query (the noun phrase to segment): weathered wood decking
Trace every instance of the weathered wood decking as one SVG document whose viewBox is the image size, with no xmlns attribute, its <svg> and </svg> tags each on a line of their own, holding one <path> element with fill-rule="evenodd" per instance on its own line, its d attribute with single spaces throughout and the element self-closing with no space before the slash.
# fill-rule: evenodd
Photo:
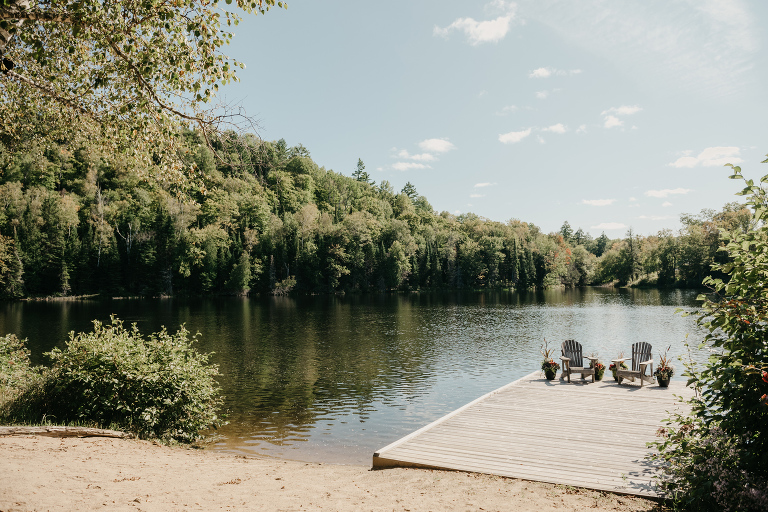
<svg viewBox="0 0 768 512">
<path fill-rule="evenodd" d="M 476 472 L 651 497 L 656 496 L 652 479 L 656 469 L 645 457 L 650 450 L 645 444 L 655 439 L 656 432 L 668 415 L 666 411 L 685 407 L 673 395 L 691 396 L 691 391 L 681 381 L 673 381 L 667 389 L 647 384 L 640 388 L 638 383 L 618 386 L 607 371 L 605 380 L 594 383 L 575 378 L 570 384 L 562 380 L 547 381 L 538 371 L 484 396 L 374 453 L 373 468 L 422 467 Z"/>
</svg>

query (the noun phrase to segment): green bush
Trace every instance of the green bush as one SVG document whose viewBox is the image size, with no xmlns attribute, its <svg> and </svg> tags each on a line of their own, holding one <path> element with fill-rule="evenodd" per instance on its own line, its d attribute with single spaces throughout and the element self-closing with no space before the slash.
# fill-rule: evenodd
<svg viewBox="0 0 768 512">
<path fill-rule="evenodd" d="M 756 226 L 744 233 L 724 233 L 724 250 L 728 257 L 726 262 L 712 264 L 712 270 L 725 278 L 705 278 L 704 284 L 710 286 L 714 293 L 701 299 L 703 303 L 696 322 L 708 332 L 700 348 L 712 351 L 708 362 L 702 371 L 688 369 L 689 382 L 701 392 L 690 402 L 693 411 L 689 417 L 673 417 L 673 427 L 662 432 L 663 440 L 657 443 L 664 473 L 660 488 L 677 509 L 704 511 L 737 511 L 766 510 L 768 504 L 768 388 L 768 342 L 768 225 L 764 222 L 768 216 L 768 194 L 762 186 L 746 179 L 746 186 L 742 193 L 753 210 Z M 740 168 L 734 167 L 733 179 L 743 179 Z M 764 176 L 760 184 L 768 183 L 768 176 Z"/>
<path fill-rule="evenodd" d="M 0 407 L 4 403 L 14 398 L 22 388 L 29 384 L 36 374 L 30 365 L 29 352 L 24 346 L 25 340 L 19 340 L 15 334 L 9 334 L 0 338 Z"/>
<path fill-rule="evenodd" d="M 88 333 L 70 334 L 65 350 L 55 349 L 47 354 L 52 360 L 52 365 L 42 373 L 42 378 L 30 385 L 1 411 L 4 419 L 17 422 L 32 422 L 51 421 L 61 424 L 92 424 L 104 428 L 117 428 L 134 433 L 143 438 L 152 437 L 190 442 L 198 438 L 200 430 L 218 425 L 217 409 L 221 404 L 220 389 L 215 380 L 218 369 L 208 364 L 209 356 L 196 351 L 183 325 L 174 336 L 163 329 L 144 338 L 134 323 L 130 330 L 124 328 L 122 321 L 113 317 L 109 326 L 94 320 L 94 330 Z"/>
</svg>

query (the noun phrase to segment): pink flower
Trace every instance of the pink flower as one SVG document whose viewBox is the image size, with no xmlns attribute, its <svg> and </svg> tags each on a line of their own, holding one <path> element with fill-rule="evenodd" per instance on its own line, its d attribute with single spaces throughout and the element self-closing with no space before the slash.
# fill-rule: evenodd
<svg viewBox="0 0 768 512">
<path fill-rule="evenodd" d="M 762 380 L 767 383 L 768 383 L 768 371 L 763 371 L 762 374 Z"/>
</svg>

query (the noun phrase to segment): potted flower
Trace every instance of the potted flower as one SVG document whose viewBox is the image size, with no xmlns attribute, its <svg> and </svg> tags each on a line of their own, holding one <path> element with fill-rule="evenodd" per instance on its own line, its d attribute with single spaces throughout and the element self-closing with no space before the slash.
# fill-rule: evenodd
<svg viewBox="0 0 768 512">
<path fill-rule="evenodd" d="M 674 374 L 675 369 L 673 365 L 670 364 L 667 354 L 671 346 L 666 349 L 663 355 L 659 353 L 659 364 L 653 374 L 656 378 L 657 382 L 660 387 L 668 387 L 671 378 Z"/>
<path fill-rule="evenodd" d="M 546 338 L 544 342 L 540 351 L 544 357 L 541 365 L 541 369 L 544 373 L 546 378 L 549 380 L 553 380 L 555 377 L 557 372 L 560 368 L 559 364 L 553 360 L 551 356 L 554 349 L 549 349 L 547 343 Z"/>
<path fill-rule="evenodd" d="M 606 366 L 596 357 L 598 356 L 594 354 L 590 360 L 590 368 L 593 368 L 595 371 L 595 381 L 601 381 L 603 377 Z"/>
<path fill-rule="evenodd" d="M 614 380 L 618 382 L 618 380 L 617 369 L 628 369 L 628 366 L 622 361 L 619 366 L 619 368 L 616 367 L 616 364 L 612 362 L 608 368 L 612 373 Z M 623 352 L 620 352 L 616 360 L 624 358 L 624 356 Z"/>
</svg>

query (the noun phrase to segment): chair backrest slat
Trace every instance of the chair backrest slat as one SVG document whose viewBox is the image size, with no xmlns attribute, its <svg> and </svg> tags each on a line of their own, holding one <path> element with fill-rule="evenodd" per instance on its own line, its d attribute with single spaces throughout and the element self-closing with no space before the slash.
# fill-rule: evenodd
<svg viewBox="0 0 768 512">
<path fill-rule="evenodd" d="M 564 357 L 568 357 L 570 360 L 570 366 L 581 367 L 583 366 L 582 362 L 583 358 L 582 349 L 582 345 L 574 340 L 565 340 L 562 345 L 561 351 Z"/>
<path fill-rule="evenodd" d="M 650 343 L 644 342 L 639 342 L 632 345 L 632 371 L 640 371 L 639 364 L 641 362 L 646 361 L 651 359 L 652 347 Z"/>
</svg>

